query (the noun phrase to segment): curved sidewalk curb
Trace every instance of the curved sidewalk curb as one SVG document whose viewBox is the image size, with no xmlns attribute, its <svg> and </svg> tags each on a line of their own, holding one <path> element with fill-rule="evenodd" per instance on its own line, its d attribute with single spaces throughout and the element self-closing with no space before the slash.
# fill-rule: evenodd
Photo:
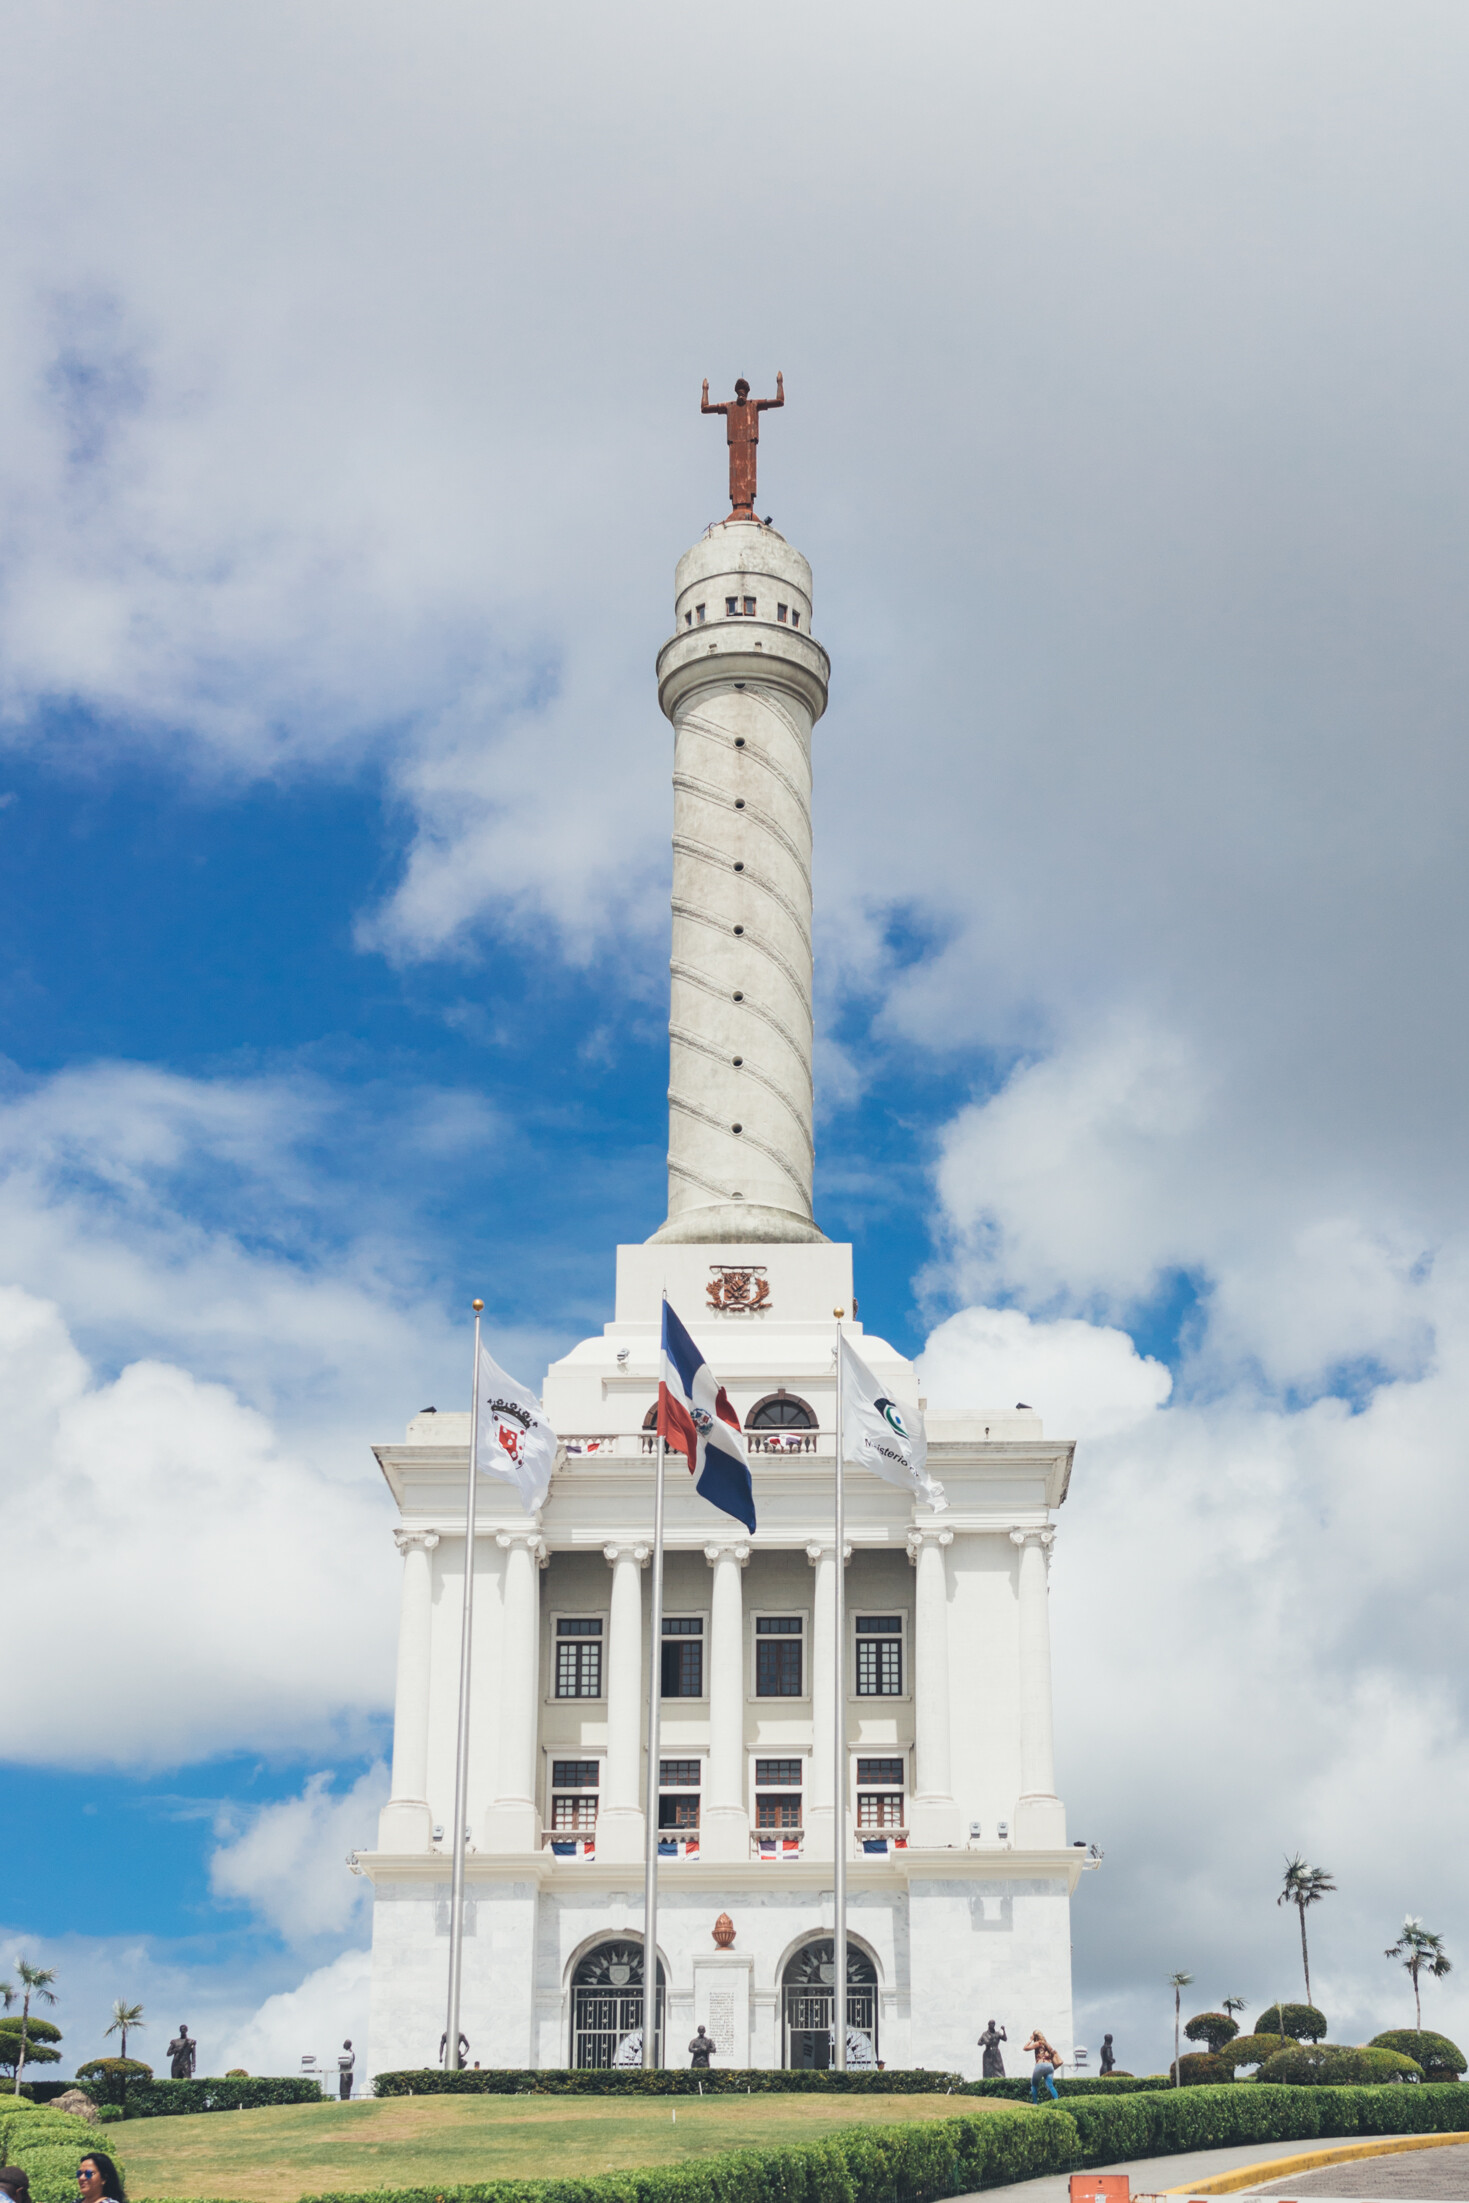
<svg viewBox="0 0 1469 2203">
<path fill-rule="evenodd" d="M 1263 2162 L 1192 2185 L 1187 2184 L 1161 2191 L 1168 2196 L 1210 2197 L 1227 2195 L 1275 2181 L 1277 2174 L 1288 2183 L 1292 2177 L 1340 2163 L 1419 2150 L 1469 2143 L 1469 2133 L 1418 2133 L 1375 2139 Z"/>
</svg>

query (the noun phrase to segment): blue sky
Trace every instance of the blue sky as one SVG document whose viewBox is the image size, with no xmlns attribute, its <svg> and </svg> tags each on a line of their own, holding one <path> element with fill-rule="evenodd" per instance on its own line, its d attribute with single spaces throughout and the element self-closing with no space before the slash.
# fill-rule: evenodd
<svg viewBox="0 0 1469 2203">
<path fill-rule="evenodd" d="M 1108 1850 L 1075 1914 L 1079 2025 L 1145 2065 L 1165 2054 L 1172 1969 L 1261 2001 L 1292 1984 L 1277 1862 L 1302 1848 L 1338 1874 L 1320 1925 L 1323 1996 L 1341 2035 L 1387 2025 L 1399 1994 L 1378 1955 L 1408 1909 L 1462 1940 L 1462 1896 L 1447 1872 L 1469 1787 L 1460 1608 L 1469 1237 L 1462 1167 L 1465 947 L 1463 259 L 1463 13 L 1316 0 L 1194 8 L 936 4 L 904 29 L 864 7 L 753 10 L 759 90 L 734 148 L 723 32 L 653 0 L 627 17 L 573 9 L 574 38 L 507 9 L 197 8 L 12 16 L 0 27 L 6 251 L 0 265 L 0 1542 L 25 1558 L 8 1610 L 45 1679 L 0 1708 L 4 1833 L 36 1863 L 8 1892 L 0 1942 L 59 1965 L 68 2043 L 89 2052 L 114 1994 L 175 2002 L 239 2063 L 287 2059 L 361 2009 L 362 1892 L 342 1861 L 373 1826 L 391 1693 L 395 1566 L 370 1442 L 463 1393 L 465 1302 L 484 1295 L 504 1361 L 530 1377 L 608 1313 L 613 1247 L 662 1218 L 670 741 L 652 690 L 677 555 L 720 508 L 723 453 L 697 389 L 785 371 L 788 405 L 761 437 L 762 505 L 810 559 L 835 684 L 816 744 L 820 1221 L 856 1244 L 863 1320 L 917 1356 L 933 1400 L 1030 1399 L 1081 1445 L 1054 1566 L 1059 1750 L 1073 1821 Z"/>
</svg>

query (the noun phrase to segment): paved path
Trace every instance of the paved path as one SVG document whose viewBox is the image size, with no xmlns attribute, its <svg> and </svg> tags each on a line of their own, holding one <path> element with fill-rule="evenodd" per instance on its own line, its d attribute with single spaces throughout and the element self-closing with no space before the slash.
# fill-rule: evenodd
<svg viewBox="0 0 1469 2203">
<path fill-rule="evenodd" d="M 1265 2187 L 1243 2192 L 1258 2197 L 1268 2196 L 1307 2199 L 1342 2199 L 1342 2203 L 1406 2203 L 1406 2199 L 1426 2199 L 1426 2203 L 1469 2203 L 1469 2145 L 1459 2144 L 1436 2149 L 1379 2156 L 1326 2167 L 1302 2176 L 1286 2189 L 1278 2179 Z"/>
<path fill-rule="evenodd" d="M 1246 2166 L 1314 2152 L 1322 2148 L 1363 2138 L 1359 2136 L 1317 2137 L 1290 2142 L 1261 2143 L 1096 2166 L 1087 2170 L 1127 2172 L 1133 2196 L 1154 2194 Z M 997 2203 L 997 2199 L 1010 2199 L 1010 2203 L 1069 2203 L 1069 2175 L 1056 2175 L 984 2190 L 981 2196 L 963 2199 L 963 2203 Z M 1388 2196 L 1395 2192 L 1379 2186 L 1360 2190 L 1361 2196 Z M 1403 2189 L 1395 2193 L 1405 2197 L 1415 2194 L 1430 2195 L 1445 2191 Z M 1420 2153 L 1428 2158 L 1457 2155 L 1453 2149 Z M 1339 2187 L 1323 2190 L 1322 2194 L 1343 2195 L 1351 2192 Z M 1328 2168 L 1320 2177 L 1328 2180 L 1342 2168 Z M 1308 2188 L 1304 2175 L 1300 2190 L 1303 2203 Z M 1377 2159 L 1376 2164 L 1397 2163 L 1397 2159 Z"/>
</svg>

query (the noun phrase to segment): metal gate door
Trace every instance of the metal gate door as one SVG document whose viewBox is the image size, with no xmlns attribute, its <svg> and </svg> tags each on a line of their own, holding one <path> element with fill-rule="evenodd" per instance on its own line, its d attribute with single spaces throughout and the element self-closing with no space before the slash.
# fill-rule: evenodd
<svg viewBox="0 0 1469 2203">
<path fill-rule="evenodd" d="M 629 2033 L 642 2030 L 644 2015 L 644 1993 L 641 1984 L 617 1988 L 601 1985 L 579 1985 L 573 1988 L 573 2063 L 577 2068 L 603 2070 L 611 2068 L 616 2049 Z M 660 1983 L 658 1998 L 655 2063 L 662 2065 L 664 1993 Z"/>
<path fill-rule="evenodd" d="M 787 1986 L 784 1993 L 785 2063 L 790 2070 L 825 2070 L 831 2065 L 834 1995 L 831 1987 L 808 1983 Z M 847 1995 L 847 2025 L 865 2032 L 877 2052 L 877 2000 L 875 1983 L 849 1983 Z"/>
</svg>

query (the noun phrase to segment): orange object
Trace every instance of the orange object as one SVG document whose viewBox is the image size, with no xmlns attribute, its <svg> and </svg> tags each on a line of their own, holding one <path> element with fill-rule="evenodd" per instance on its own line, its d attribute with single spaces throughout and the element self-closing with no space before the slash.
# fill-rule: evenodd
<svg viewBox="0 0 1469 2203">
<path fill-rule="evenodd" d="M 1126 2174 L 1073 2174 L 1070 2179 L 1070 2203 L 1130 2203 L 1130 2181 Z"/>
</svg>

